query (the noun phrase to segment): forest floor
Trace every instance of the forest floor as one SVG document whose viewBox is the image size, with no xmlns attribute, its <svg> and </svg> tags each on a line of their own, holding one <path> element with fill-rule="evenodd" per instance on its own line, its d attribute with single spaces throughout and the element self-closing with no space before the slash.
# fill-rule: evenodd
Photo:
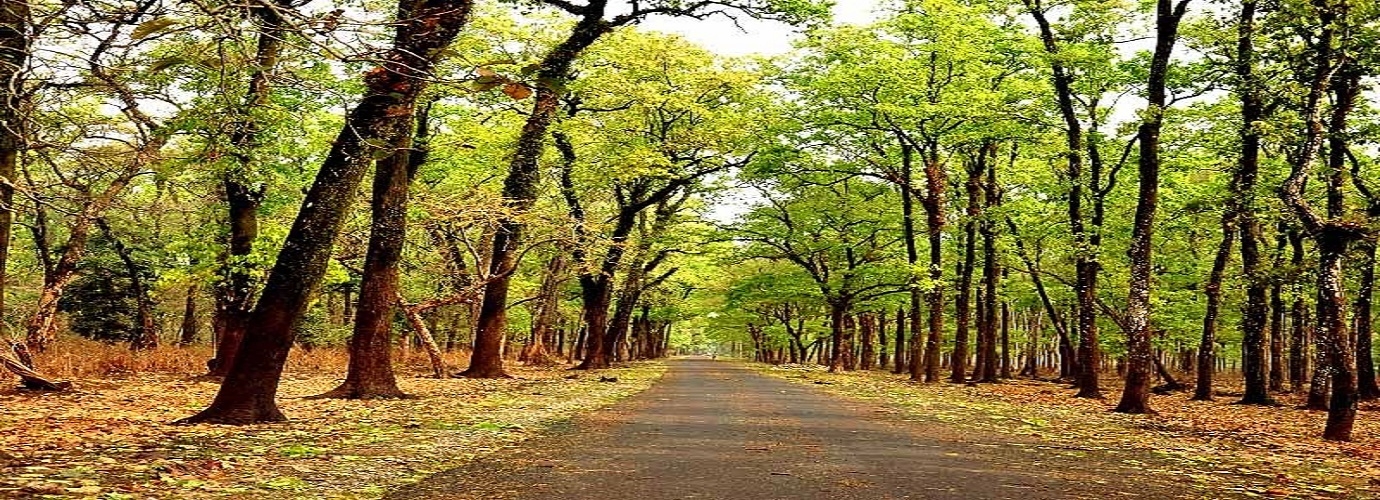
<svg viewBox="0 0 1380 500">
<path fill-rule="evenodd" d="M 1294 395 L 1280 395 L 1280 406 L 1252 406 L 1231 404 L 1241 396 L 1219 395 L 1214 402 L 1190 401 L 1187 393 L 1153 396 L 1152 405 L 1157 415 L 1127 415 L 1110 412 L 1121 386 L 1104 380 L 1105 400 L 1072 398 L 1075 391 L 1062 384 L 1022 379 L 982 385 L 916 384 L 901 376 L 881 371 L 829 373 L 823 367 L 811 365 L 756 366 L 761 373 L 822 388 L 829 392 L 880 404 L 900 412 L 905 418 L 1041 441 L 1043 453 L 1079 457 L 1110 450 L 1141 452 L 1157 458 L 1153 464 L 1127 459 L 1128 464 L 1145 466 L 1157 474 L 1179 477 L 1177 481 L 1211 492 L 1230 492 L 1248 497 L 1289 498 L 1380 498 L 1380 422 L 1375 417 L 1380 408 L 1373 404 L 1363 405 L 1354 434 L 1356 441 L 1348 443 L 1331 442 L 1320 439 L 1326 413 L 1298 410 Z"/>
<path fill-rule="evenodd" d="M 401 378 L 400 385 L 414 399 L 362 401 L 307 399 L 339 384 L 338 374 L 288 372 L 280 389 L 280 406 L 292 421 L 282 424 L 250 426 L 170 425 L 173 420 L 191 415 L 209 403 L 218 387 L 214 381 L 162 374 L 144 374 L 115 379 L 76 379 L 76 392 L 51 394 L 0 391 L 0 498 L 95 498 L 104 500 L 156 498 L 378 498 L 388 489 L 515 445 L 546 427 L 649 388 L 664 372 L 665 364 L 649 362 L 603 372 L 573 374 L 562 367 L 544 368 L 511 367 L 512 380 Z M 615 382 L 600 382 L 600 376 L 617 377 Z"/>
</svg>

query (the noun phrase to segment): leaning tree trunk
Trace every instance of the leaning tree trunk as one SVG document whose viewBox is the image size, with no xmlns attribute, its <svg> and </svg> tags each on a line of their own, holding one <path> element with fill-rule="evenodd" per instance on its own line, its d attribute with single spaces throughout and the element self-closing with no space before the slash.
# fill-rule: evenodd
<svg viewBox="0 0 1380 500">
<path fill-rule="evenodd" d="M 533 107 L 518 138 L 516 149 L 509 167 L 502 194 L 511 209 L 499 218 L 493 238 L 489 277 L 478 315 L 474 347 L 469 367 L 460 375 L 473 378 L 495 378 L 508 377 L 503 368 L 502 347 L 507 325 L 506 311 L 511 279 L 516 270 L 525 226 L 515 215 L 526 213 L 535 205 L 540 179 L 539 165 L 550 127 L 558 111 L 564 90 L 560 83 L 570 78 L 572 65 L 583 51 L 605 34 L 611 31 L 612 26 L 602 18 L 602 8 L 588 7 L 599 12 L 581 18 L 567 38 L 546 55 L 538 66 L 536 96 Z M 587 343 L 602 348 L 604 330 L 587 332 Z M 580 366 L 590 367 L 589 355 Z M 594 364 L 606 364 L 601 355 Z"/>
<path fill-rule="evenodd" d="M 1346 219 L 1342 187 L 1345 162 L 1347 119 L 1359 94 L 1361 71 L 1351 60 L 1334 58 L 1335 53 L 1349 42 L 1349 32 L 1344 31 L 1347 1 L 1334 4 L 1320 5 L 1318 11 L 1320 31 L 1309 47 L 1316 52 L 1317 65 L 1310 76 L 1309 89 L 1301 114 L 1306 127 L 1303 142 L 1291 159 L 1291 172 L 1280 191 L 1282 199 L 1316 241 L 1319 258 L 1317 278 L 1317 343 L 1323 352 L 1332 390 L 1323 437 L 1329 440 L 1350 441 L 1357 407 L 1355 365 L 1355 353 L 1347 327 L 1345 313 L 1346 306 L 1343 262 L 1348 245 L 1366 237 L 1367 229 Z M 1329 143 L 1326 213 L 1321 215 L 1311 205 L 1304 192 L 1304 185 L 1322 144 L 1324 130 L 1320 104 L 1329 92 L 1334 96 L 1331 116 L 1327 128 Z"/>
<path fill-rule="evenodd" d="M 1209 277 L 1204 289 L 1206 300 L 1206 311 L 1204 316 L 1202 332 L 1197 355 L 1196 382 L 1193 400 L 1208 401 L 1213 400 L 1213 383 L 1217 360 L 1216 351 L 1218 320 L 1222 293 L 1221 289 L 1226 267 L 1229 261 L 1235 236 L 1235 216 L 1230 207 L 1223 213 L 1221 222 L 1222 239 L 1217 250 Z"/>
<path fill-rule="evenodd" d="M 321 396 L 330 398 L 361 399 L 378 399 L 401 398 L 406 396 L 398 386 L 392 364 L 392 325 L 399 288 L 399 265 L 406 239 L 406 221 L 410 184 L 420 163 L 411 160 L 412 133 L 410 121 L 395 132 L 392 154 L 376 162 L 371 203 L 371 228 L 363 271 L 353 332 L 348 345 L 349 361 L 346 379 L 340 386 Z"/>
<path fill-rule="evenodd" d="M 112 244 L 117 254 L 123 263 L 130 281 L 130 293 L 135 296 L 136 306 L 136 321 L 138 329 L 134 337 L 130 339 L 130 349 L 136 351 L 157 349 L 159 342 L 158 328 L 154 316 L 153 305 L 143 273 L 135 260 L 131 250 L 121 241 L 117 239 L 104 219 L 98 219 L 97 223 L 105 236 Z"/>
<path fill-rule="evenodd" d="M 240 168 L 224 172 L 222 184 L 228 213 L 228 237 L 227 254 L 222 265 L 222 281 L 217 284 L 215 315 L 218 342 L 215 357 L 209 361 L 210 375 L 223 377 L 227 374 L 245 333 L 245 323 L 252 308 L 254 273 L 249 261 L 259 230 L 258 212 L 265 191 L 248 180 L 253 176 L 254 156 L 252 152 L 260 138 L 262 128 L 254 116 L 258 109 L 267 105 L 271 95 L 271 77 L 277 68 L 286 33 L 282 10 L 290 7 L 291 1 L 277 0 L 271 4 L 261 4 L 252 9 L 259 23 L 254 63 L 243 105 L 229 139 Z"/>
<path fill-rule="evenodd" d="M 395 144 L 411 130 L 416 98 L 428 84 L 432 68 L 468 20 L 472 0 L 424 0 L 420 2 L 402 1 L 393 46 L 380 65 L 365 75 L 366 96 L 349 115 L 306 196 L 262 291 L 263 297 L 251 313 L 240 351 L 252 356 L 237 356 L 211 406 L 184 422 L 198 422 L 242 424 L 285 420 L 274 399 L 296 330 L 326 270 L 333 244 L 373 155 L 378 152 L 373 144 Z"/>
</svg>

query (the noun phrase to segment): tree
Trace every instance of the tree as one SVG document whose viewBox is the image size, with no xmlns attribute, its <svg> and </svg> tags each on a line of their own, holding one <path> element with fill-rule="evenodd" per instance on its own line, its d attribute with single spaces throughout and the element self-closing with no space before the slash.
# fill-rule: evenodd
<svg viewBox="0 0 1380 500">
<path fill-rule="evenodd" d="M 657 15 L 698 18 L 736 12 L 759 18 L 772 18 L 801 23 L 827 15 L 827 5 L 813 0 L 758 0 L 685 2 L 664 0 L 633 4 L 631 10 L 625 13 L 611 15 L 607 0 L 589 0 L 582 5 L 562 0 L 535 0 L 575 16 L 577 20 L 565 39 L 555 46 L 534 68 L 535 98 L 530 112 L 519 136 L 504 183 L 503 197 L 510 205 L 511 215 L 502 216 L 492 238 L 489 274 L 494 278 L 486 285 L 477 325 L 475 347 L 469 367 L 461 374 L 468 377 L 483 378 L 505 377 L 501 351 L 507 325 L 506 315 L 509 290 L 521 250 L 524 224 L 517 216 L 531 210 L 537 198 L 539 163 L 546 144 L 549 130 L 560 109 L 561 100 L 574 77 L 572 70 L 577 59 L 599 39 L 621 27 L 636 24 L 648 17 Z"/>
<path fill-rule="evenodd" d="M 1129 296 L 1127 301 L 1128 367 L 1124 391 L 1116 411 L 1127 413 L 1147 413 L 1152 411 L 1149 406 L 1149 385 L 1152 360 L 1150 313 L 1151 276 L 1154 220 L 1157 207 L 1161 164 L 1160 155 L 1160 135 L 1169 98 L 1167 84 L 1170 61 L 1178 36 L 1179 25 L 1185 15 L 1189 0 L 1159 0 L 1156 4 L 1156 42 L 1146 88 L 1147 103 L 1137 135 L 1140 146 L 1138 161 L 1139 179 L 1139 195 L 1135 216 L 1131 247 L 1128 253 L 1131 261 L 1131 278 Z"/>
<path fill-rule="evenodd" d="M 197 422 L 240 424 L 285 420 L 274 399 L 296 328 L 306 309 L 310 295 L 323 278 L 334 241 L 349 206 L 353 203 L 357 187 L 374 155 L 396 156 L 399 152 L 388 149 L 410 135 L 416 99 L 427 86 L 430 71 L 468 20 L 473 3 L 467 0 L 425 0 L 419 3 L 401 2 L 396 17 L 407 21 L 397 25 L 392 47 L 377 66 L 365 74 L 366 94 L 352 111 L 321 167 L 265 284 L 262 296 L 251 313 L 240 351 L 256 353 L 252 356 L 237 356 L 211 406 L 183 422 Z"/>
</svg>

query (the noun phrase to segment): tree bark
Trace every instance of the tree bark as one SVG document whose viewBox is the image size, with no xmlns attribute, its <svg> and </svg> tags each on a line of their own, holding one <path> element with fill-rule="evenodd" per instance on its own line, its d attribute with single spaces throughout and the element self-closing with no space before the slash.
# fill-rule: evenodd
<svg viewBox="0 0 1380 500">
<path fill-rule="evenodd" d="M 411 130 L 415 100 L 426 86 L 435 63 L 468 20 L 472 4 L 470 0 L 401 1 L 393 46 L 380 65 L 365 75 L 366 95 L 351 113 L 316 176 L 264 286 L 262 299 L 251 312 L 240 350 L 253 356 L 236 356 L 216 398 L 207 409 L 183 421 L 190 423 L 198 422 L 236 424 L 280 421 L 286 419 L 276 405 L 275 397 L 287 355 L 310 298 L 325 273 L 333 244 L 373 155 L 379 153 L 370 143 L 394 144 Z"/>
<path fill-rule="evenodd" d="M 191 284 L 187 289 L 183 316 L 179 331 L 179 345 L 186 346 L 196 343 L 199 338 L 199 322 L 197 304 L 197 295 L 199 291 L 199 284 Z"/>
<path fill-rule="evenodd" d="M 1128 344 L 1128 370 L 1123 395 L 1115 411 L 1127 413 L 1153 413 L 1149 405 L 1150 372 L 1152 368 L 1151 329 L 1150 320 L 1151 310 L 1153 229 L 1158 199 L 1160 164 L 1160 136 L 1167 99 L 1166 82 L 1170 58 L 1178 37 L 1178 27 L 1187 7 L 1188 0 L 1180 0 L 1177 4 L 1169 0 L 1157 0 L 1156 47 L 1152 58 L 1147 88 L 1147 107 L 1139 127 L 1140 155 L 1138 159 L 1139 181 L 1139 197 L 1134 220 L 1131 245 L 1128 254 L 1130 261 L 1130 289 L 1127 302 Z"/>
<path fill-rule="evenodd" d="M 949 381 L 953 383 L 963 383 L 967 381 L 967 363 L 969 352 L 970 325 L 972 321 L 971 303 L 973 295 L 973 277 L 976 265 L 977 229 L 982 209 L 982 176 L 985 170 L 986 151 L 982 150 L 972 166 L 968 168 L 965 189 L 967 203 L 965 212 L 963 259 L 959 272 L 958 295 L 955 302 L 955 317 L 956 325 L 953 350 L 950 356 L 950 374 Z M 979 317 L 978 336 L 982 335 L 981 322 L 983 318 Z"/>
<path fill-rule="evenodd" d="M 1359 244 L 1362 258 L 1359 264 L 1361 275 L 1355 303 L 1354 318 L 1356 343 L 1358 398 L 1363 401 L 1374 400 L 1380 398 L 1380 388 L 1377 384 L 1373 352 L 1373 318 L 1372 314 L 1373 298 L 1376 276 L 1375 270 L 1376 262 L 1376 244 L 1374 238 L 1370 238 Z"/>
<path fill-rule="evenodd" d="M 469 367 L 460 375 L 473 378 L 502 378 L 508 376 L 503 368 L 502 348 L 507 326 L 507 302 L 512 275 L 516 271 L 525 225 L 518 216 L 529 211 L 536 201 L 540 179 L 539 165 L 550 127 L 557 113 L 564 90 L 560 83 L 570 79 L 573 64 L 583 51 L 615 27 L 602 18 L 607 0 L 592 0 L 584 9 L 586 13 L 577 22 L 567 38 L 546 55 L 538 65 L 535 101 L 517 141 L 516 150 L 510 163 L 502 194 L 511 209 L 499 218 L 493 237 L 489 274 L 491 278 L 486 288 L 477 320 L 474 349 Z M 608 366 L 603 354 L 603 338 L 607 315 L 606 311 L 587 311 L 587 320 L 598 320 L 585 334 L 589 348 L 580 368 L 598 368 Z M 603 297 L 606 291 L 590 289 L 581 293 L 588 299 L 607 308 L 608 300 Z M 582 277 L 582 288 L 587 288 L 586 280 Z"/>
<path fill-rule="evenodd" d="M 250 182 L 255 159 L 252 151 L 257 145 L 262 128 L 254 116 L 257 109 L 267 105 L 272 91 L 270 79 L 277 67 L 286 34 L 280 10 L 291 8 L 291 1 L 276 1 L 272 4 L 257 4 L 251 10 L 258 23 L 256 54 L 243 104 L 229 138 L 239 168 L 223 173 L 222 186 L 228 212 L 228 239 L 227 254 L 222 264 L 221 281 L 217 286 L 214 326 L 218 327 L 216 357 L 207 362 L 211 375 L 223 377 L 227 374 L 244 336 L 246 320 L 252 305 L 254 272 L 249 260 L 259 230 L 257 213 L 264 197 L 264 187 Z"/>
<path fill-rule="evenodd" d="M 23 113 L 27 105 L 24 90 L 26 71 L 30 54 L 29 27 L 30 8 L 28 0 L 6 1 L 0 9 L 0 177 L 6 182 L 0 182 L 0 319 L 6 315 L 5 298 L 7 287 L 9 252 L 14 220 L 14 186 L 17 180 L 19 162 L 27 143 L 26 136 L 27 117 Z M 6 322 L 0 321 L 0 333 L 6 333 Z"/>
<path fill-rule="evenodd" d="M 159 345 L 158 326 L 155 321 L 152 301 L 143 271 L 134 259 L 132 252 L 123 242 L 116 237 L 104 219 L 98 219 L 97 224 L 105 237 L 110 241 L 125 267 L 130 283 L 130 292 L 136 299 L 136 321 L 138 329 L 130 340 L 130 349 L 136 351 L 156 349 Z"/>
<path fill-rule="evenodd" d="M 424 160 L 421 153 L 413 154 L 414 136 L 410 121 L 395 131 L 391 154 L 376 162 L 371 201 L 371 225 L 353 331 L 348 345 L 349 361 L 346 379 L 340 386 L 322 395 L 329 398 L 360 399 L 390 399 L 407 397 L 398 386 L 392 364 L 392 326 L 399 289 L 399 266 L 406 241 L 406 229 L 410 184 Z M 424 113 L 418 113 L 418 127 L 416 133 L 425 141 L 428 124 Z"/>
<path fill-rule="evenodd" d="M 1203 327 L 1197 355 L 1196 382 L 1193 400 L 1206 401 L 1213 401 L 1213 382 L 1217 357 L 1216 352 L 1218 321 L 1222 292 L 1221 288 L 1226 267 L 1229 262 L 1235 237 L 1235 214 L 1228 208 L 1223 213 L 1221 221 L 1222 235 L 1204 291 L 1206 298 L 1206 310 L 1203 321 Z"/>
</svg>

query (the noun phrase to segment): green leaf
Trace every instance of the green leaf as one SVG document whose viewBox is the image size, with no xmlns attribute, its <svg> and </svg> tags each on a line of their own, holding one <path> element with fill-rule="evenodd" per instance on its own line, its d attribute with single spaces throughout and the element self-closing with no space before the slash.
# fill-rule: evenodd
<svg viewBox="0 0 1380 500">
<path fill-rule="evenodd" d="M 164 30 L 179 23 L 176 19 L 165 17 L 159 17 L 140 24 L 131 32 L 131 38 L 135 40 L 140 40 L 154 34 Z"/>
</svg>

